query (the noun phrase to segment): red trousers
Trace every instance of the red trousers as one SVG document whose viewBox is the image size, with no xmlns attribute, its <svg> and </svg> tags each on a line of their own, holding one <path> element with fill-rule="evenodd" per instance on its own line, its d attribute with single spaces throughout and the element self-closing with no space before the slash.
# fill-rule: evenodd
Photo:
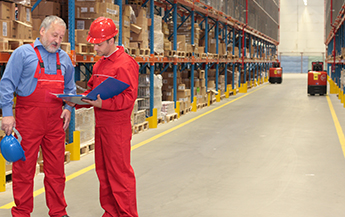
<svg viewBox="0 0 345 217">
<path fill-rule="evenodd" d="M 131 217 L 137 217 L 136 190 L 136 184 L 134 172 L 130 164 L 130 159 L 131 145 L 130 143 L 132 135 L 131 126 L 131 122 L 122 124 L 110 123 L 111 126 L 103 127 L 96 127 L 95 132 L 95 160 L 96 170 L 100 183 L 100 202 L 102 207 L 105 211 L 103 217 L 122 217 L 126 216 Z"/>
</svg>

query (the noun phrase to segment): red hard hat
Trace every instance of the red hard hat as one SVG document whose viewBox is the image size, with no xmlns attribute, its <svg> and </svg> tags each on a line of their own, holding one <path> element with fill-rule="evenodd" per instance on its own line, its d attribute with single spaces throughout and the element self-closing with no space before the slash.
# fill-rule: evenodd
<svg viewBox="0 0 345 217">
<path fill-rule="evenodd" d="M 107 18 L 103 17 L 99 17 L 94 21 L 92 23 L 87 37 L 87 41 L 91 43 L 96 44 L 100 43 L 113 37 L 118 34 L 118 30 L 115 25 L 112 19 Z"/>
</svg>

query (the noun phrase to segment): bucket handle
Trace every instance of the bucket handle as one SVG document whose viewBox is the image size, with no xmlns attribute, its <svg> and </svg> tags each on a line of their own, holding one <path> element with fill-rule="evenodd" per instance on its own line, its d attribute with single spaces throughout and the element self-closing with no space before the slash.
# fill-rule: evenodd
<svg viewBox="0 0 345 217">
<path fill-rule="evenodd" d="M 19 144 L 21 144 L 22 138 L 20 134 L 16 128 L 14 127 L 13 126 L 13 130 L 15 133 L 17 135 Z"/>
</svg>

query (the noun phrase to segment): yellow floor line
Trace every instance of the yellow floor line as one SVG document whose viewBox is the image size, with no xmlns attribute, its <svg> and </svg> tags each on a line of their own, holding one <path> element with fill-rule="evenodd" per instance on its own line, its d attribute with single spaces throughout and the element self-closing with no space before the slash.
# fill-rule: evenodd
<svg viewBox="0 0 345 217">
<path fill-rule="evenodd" d="M 132 151 L 157 139 L 184 126 L 200 118 L 217 110 L 234 102 L 238 100 L 267 86 L 269 84 L 265 85 L 234 99 L 209 111 L 202 114 L 187 121 L 161 133 L 135 145 L 131 147 Z M 90 165 L 92 166 L 87 167 L 76 172 L 66 177 L 66 182 L 83 174 L 95 168 L 95 164 Z M 0 207 L 0 209 L 8 209 L 12 208 L 15 204 L 14 205 L 14 201 Z M 42 189 L 35 190 L 33 195 L 35 197 L 45 192 L 44 188 L 40 188 Z"/>
<path fill-rule="evenodd" d="M 330 96 L 326 96 L 330 110 L 336 129 L 338 136 L 342 149 L 344 157 L 345 157 L 345 137 L 341 126 L 339 122 L 333 106 L 331 101 L 329 97 Z"/>
</svg>

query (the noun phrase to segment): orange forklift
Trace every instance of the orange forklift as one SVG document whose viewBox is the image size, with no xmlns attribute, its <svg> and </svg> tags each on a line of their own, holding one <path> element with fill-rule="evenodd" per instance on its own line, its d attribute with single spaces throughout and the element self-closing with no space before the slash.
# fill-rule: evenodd
<svg viewBox="0 0 345 217">
<path fill-rule="evenodd" d="M 309 70 L 308 73 L 308 94 L 312 95 L 312 96 L 316 94 L 323 95 L 325 95 L 327 92 L 327 73 L 328 72 L 324 71 L 323 64 L 323 62 L 312 62 L 312 70 Z"/>
<path fill-rule="evenodd" d="M 282 84 L 282 68 L 280 66 L 280 62 L 275 62 L 272 64 L 272 68 L 269 69 L 269 82 L 273 84 L 276 83 L 280 84 L 281 82 Z"/>
</svg>

